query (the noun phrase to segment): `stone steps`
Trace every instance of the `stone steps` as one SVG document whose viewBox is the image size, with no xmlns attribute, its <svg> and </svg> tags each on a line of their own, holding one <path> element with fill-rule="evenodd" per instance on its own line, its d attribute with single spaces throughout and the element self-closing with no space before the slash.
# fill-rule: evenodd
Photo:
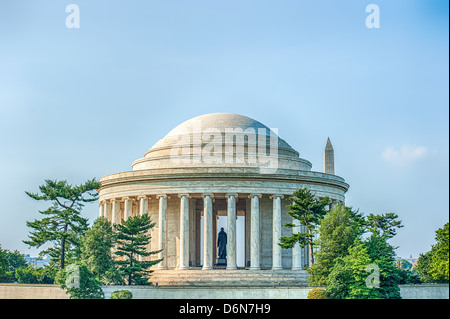
<svg viewBox="0 0 450 319">
<path fill-rule="evenodd" d="M 278 270 L 206 270 L 193 269 L 189 270 L 155 270 L 150 279 L 155 286 L 157 282 L 159 286 L 248 286 L 306 286 L 308 282 L 308 274 L 304 271 Z"/>
</svg>

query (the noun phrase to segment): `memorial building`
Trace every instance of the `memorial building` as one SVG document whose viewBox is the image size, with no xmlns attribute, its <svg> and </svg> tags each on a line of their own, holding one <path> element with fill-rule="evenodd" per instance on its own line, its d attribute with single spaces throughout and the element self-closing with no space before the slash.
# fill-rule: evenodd
<svg viewBox="0 0 450 319">
<path fill-rule="evenodd" d="M 115 173 L 100 178 L 99 201 L 99 214 L 115 224 L 137 214 L 148 214 L 156 224 L 152 231 L 151 250 L 161 250 L 160 255 L 153 257 L 163 261 L 156 265 L 152 280 L 170 284 L 169 276 L 176 276 L 178 285 L 201 276 L 203 282 L 207 282 L 206 272 L 211 274 L 211 279 L 220 272 L 222 279 L 233 273 L 233 282 L 254 272 L 253 281 L 265 277 L 256 274 L 270 275 L 266 278 L 296 278 L 306 284 L 304 268 L 308 266 L 308 248 L 283 249 L 278 245 L 280 236 L 287 236 L 301 228 L 288 229 L 284 224 L 293 222 L 287 211 L 288 199 L 296 189 L 307 187 L 317 198 L 330 197 L 333 205 L 344 201 L 349 186 L 341 177 L 334 175 L 334 151 L 329 138 L 324 149 L 324 172 L 312 171 L 312 165 L 278 135 L 278 130 L 267 126 L 255 120 L 241 115 L 226 113 L 212 113 L 193 118 L 177 126 L 148 150 L 143 157 L 133 162 L 131 171 Z"/>
</svg>

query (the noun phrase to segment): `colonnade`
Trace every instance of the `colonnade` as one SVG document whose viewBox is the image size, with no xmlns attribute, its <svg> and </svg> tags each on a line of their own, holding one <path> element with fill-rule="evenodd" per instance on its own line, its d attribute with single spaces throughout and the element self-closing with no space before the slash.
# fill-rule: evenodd
<svg viewBox="0 0 450 319">
<path fill-rule="evenodd" d="M 253 193 L 249 195 L 245 194 L 250 200 L 251 205 L 250 214 L 250 270 L 256 270 L 261 269 L 261 239 L 260 222 L 260 201 L 262 194 Z M 203 270 L 213 269 L 214 262 L 213 249 L 213 193 L 204 193 L 200 195 L 203 199 Z M 189 199 L 191 195 L 187 193 L 181 193 L 176 196 L 180 199 L 179 230 L 179 254 L 178 269 L 182 270 L 189 269 L 189 244 Z M 227 201 L 227 265 L 226 269 L 231 270 L 237 269 L 236 246 L 236 205 L 238 197 L 238 193 L 227 193 L 225 197 Z M 270 198 L 273 202 L 272 227 L 272 270 L 282 269 L 282 248 L 278 245 L 282 228 L 282 205 L 280 201 L 284 198 L 284 194 L 271 194 Z M 167 201 L 169 196 L 165 194 L 151 195 L 159 201 L 158 212 L 158 250 L 162 250 L 157 257 L 163 260 L 157 265 L 157 269 L 167 269 L 167 262 L 165 256 L 166 241 L 165 241 L 167 228 L 166 221 Z M 99 216 L 105 217 L 114 224 L 120 222 L 119 209 L 120 201 L 124 202 L 124 221 L 132 215 L 132 198 L 124 197 L 120 199 L 101 200 L 99 207 Z M 292 250 L 292 270 L 302 270 L 301 247 L 297 244 Z M 142 215 L 146 213 L 150 196 L 138 196 L 139 206 L 139 214 Z M 297 220 L 293 220 L 294 226 L 293 233 L 299 232 L 301 226 Z"/>
</svg>

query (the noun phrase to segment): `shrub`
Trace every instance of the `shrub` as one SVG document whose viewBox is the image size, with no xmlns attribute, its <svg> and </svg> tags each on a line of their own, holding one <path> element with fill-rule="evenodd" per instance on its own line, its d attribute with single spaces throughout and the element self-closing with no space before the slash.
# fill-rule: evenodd
<svg viewBox="0 0 450 319">
<path fill-rule="evenodd" d="M 314 288 L 310 290 L 307 295 L 307 299 L 327 299 L 326 297 L 326 293 L 324 289 L 320 288 Z"/>
<path fill-rule="evenodd" d="M 77 262 L 69 265 L 59 271 L 55 279 L 55 283 L 59 284 L 62 289 L 66 290 L 66 293 L 69 294 L 71 299 L 104 299 L 104 294 L 101 286 L 101 282 L 95 277 L 93 273 L 88 270 L 87 266 L 80 262 Z"/>
<path fill-rule="evenodd" d="M 56 274 L 57 270 L 48 266 L 41 268 L 33 268 L 31 265 L 26 267 L 20 267 L 15 270 L 15 276 L 18 282 L 22 284 L 53 284 Z"/>
<path fill-rule="evenodd" d="M 111 295 L 110 299 L 131 299 L 132 297 L 132 293 L 128 290 L 115 290 Z"/>
<path fill-rule="evenodd" d="M 38 283 L 37 280 L 36 273 L 33 267 L 29 266 L 27 267 L 22 267 L 15 270 L 15 276 L 20 284 L 34 284 Z"/>
</svg>

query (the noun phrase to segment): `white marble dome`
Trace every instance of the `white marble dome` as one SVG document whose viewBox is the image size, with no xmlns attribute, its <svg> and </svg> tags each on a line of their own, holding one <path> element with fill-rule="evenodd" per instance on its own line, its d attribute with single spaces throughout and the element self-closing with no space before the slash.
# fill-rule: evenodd
<svg viewBox="0 0 450 319">
<path fill-rule="evenodd" d="M 190 119 L 182 123 L 169 132 L 166 136 L 157 142 L 147 153 L 151 153 L 159 148 L 173 145 L 174 142 L 186 134 L 195 134 L 195 127 L 200 124 L 203 131 L 214 129 L 220 131 L 223 135 L 227 129 L 241 129 L 244 131 L 248 129 L 252 129 L 257 132 L 259 129 L 263 129 L 267 135 L 270 135 L 270 128 L 258 121 L 245 116 L 232 113 L 210 113 Z M 289 152 L 293 153 L 293 156 L 298 156 L 298 152 L 296 151 L 287 143 L 283 139 L 279 138 L 279 147 Z"/>
<path fill-rule="evenodd" d="M 259 149 L 259 142 L 265 140 L 265 148 L 268 152 L 270 147 L 276 144 L 277 166 L 283 168 L 306 170 L 311 170 L 311 163 L 304 159 L 299 158 L 299 153 L 295 150 L 283 139 L 277 135 L 276 129 L 272 129 L 258 121 L 245 116 L 231 113 L 211 113 L 192 118 L 182 123 L 173 129 L 164 137 L 157 142 L 145 153 L 144 158 L 136 160 L 131 167 L 135 170 L 158 168 L 187 167 L 206 167 L 210 166 L 219 167 L 257 167 L 261 166 L 261 161 L 252 162 L 248 157 L 253 155 L 257 158 L 263 149 Z M 208 146 L 217 152 L 213 162 L 202 154 Z M 174 160 L 174 155 L 182 155 L 181 147 L 187 152 L 181 161 Z M 236 142 L 242 137 L 243 148 L 236 147 Z M 226 158 L 231 152 L 235 158 L 232 162 Z M 235 159 L 239 157 L 245 160 L 240 162 Z M 195 142 L 202 147 L 195 147 Z M 253 150 L 249 145 L 250 140 L 250 145 L 254 145 Z M 193 160 L 197 155 L 198 161 Z M 278 141 L 271 140 L 271 136 Z M 231 149 L 226 146 L 231 145 Z"/>
</svg>

